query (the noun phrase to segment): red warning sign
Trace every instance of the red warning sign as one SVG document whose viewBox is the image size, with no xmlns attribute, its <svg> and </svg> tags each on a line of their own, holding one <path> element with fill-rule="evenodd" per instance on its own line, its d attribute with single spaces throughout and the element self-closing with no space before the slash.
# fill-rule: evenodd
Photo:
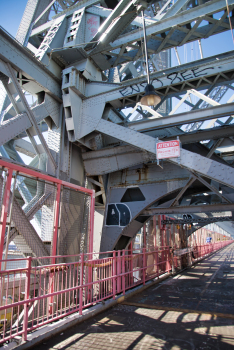
<svg viewBox="0 0 234 350">
<path fill-rule="evenodd" d="M 176 157 L 180 157 L 180 141 L 178 140 L 171 140 L 173 141 L 159 142 L 156 145 L 156 153 L 157 159 L 169 158 Z"/>
</svg>

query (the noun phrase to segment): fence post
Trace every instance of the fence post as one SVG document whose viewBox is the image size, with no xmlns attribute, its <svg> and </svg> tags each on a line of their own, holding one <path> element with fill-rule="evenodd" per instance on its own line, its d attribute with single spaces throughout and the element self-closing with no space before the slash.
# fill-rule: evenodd
<svg viewBox="0 0 234 350">
<path fill-rule="evenodd" d="M 167 246 L 167 254 L 166 252 L 167 258 L 167 270 L 168 274 L 171 269 L 170 258 L 171 258 L 170 253 L 170 248 L 171 247 Z"/>
<path fill-rule="evenodd" d="M 133 269 L 133 245 L 132 240 L 129 246 L 130 260 L 129 268 L 130 266 L 130 286 L 132 286 L 134 282 Z"/>
<path fill-rule="evenodd" d="M 156 256 L 156 260 L 157 272 L 157 276 L 159 279 L 159 260 L 158 256 L 159 248 L 157 246 Z"/>
<path fill-rule="evenodd" d="M 81 254 L 80 271 L 80 280 L 79 297 L 79 314 L 82 315 L 83 298 L 83 278 L 84 262 L 84 253 Z"/>
<path fill-rule="evenodd" d="M 113 294 L 113 299 L 115 299 L 116 289 L 116 251 L 113 251 L 113 269 L 112 278 Z"/>
<path fill-rule="evenodd" d="M 117 293 L 120 293 L 121 291 L 121 275 L 120 277 L 121 273 L 121 250 L 118 250 L 117 263 L 117 276 L 118 274 L 117 281 Z"/>
<path fill-rule="evenodd" d="M 4 259 L 3 258 L 3 252 L 5 233 L 6 229 L 6 225 L 8 210 L 10 197 L 11 183 L 13 171 L 12 169 L 8 169 L 8 173 L 5 187 L 2 204 L 1 213 L 0 233 L 0 260 Z M 0 262 L 0 270 L 1 268 L 1 260 Z"/>
<path fill-rule="evenodd" d="M 143 250 L 143 285 L 145 285 L 146 270 L 146 255 L 145 252 L 146 254 L 146 250 L 144 247 Z"/>
<path fill-rule="evenodd" d="M 28 256 L 30 257 L 27 257 L 27 270 L 25 282 L 25 301 L 29 299 L 30 295 L 30 281 L 31 267 L 32 257 Z M 23 332 L 22 337 L 24 341 L 27 341 L 27 335 L 28 319 L 28 315 L 29 303 L 25 303 L 24 306 L 24 315 L 23 328 Z"/>
<path fill-rule="evenodd" d="M 125 272 L 125 251 L 123 248 L 122 253 L 122 275 L 123 273 L 122 278 L 122 285 L 123 295 L 125 295 L 125 277 L 126 279 Z"/>
</svg>

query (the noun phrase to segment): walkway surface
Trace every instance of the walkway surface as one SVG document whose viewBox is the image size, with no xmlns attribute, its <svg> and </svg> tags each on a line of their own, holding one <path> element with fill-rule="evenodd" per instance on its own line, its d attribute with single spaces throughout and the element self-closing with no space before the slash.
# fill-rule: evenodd
<svg viewBox="0 0 234 350">
<path fill-rule="evenodd" d="M 149 349 L 154 350 L 162 349 L 169 350 L 206 350 L 210 349 L 225 350 L 234 349 L 234 243 L 233 243 L 190 269 L 149 288 L 111 309 L 82 324 L 76 326 L 34 348 L 35 350 L 58 349 L 64 350 L 69 349 L 73 350 L 78 349 L 102 350 L 109 349 L 118 350 L 122 349 L 131 350 Z"/>
</svg>

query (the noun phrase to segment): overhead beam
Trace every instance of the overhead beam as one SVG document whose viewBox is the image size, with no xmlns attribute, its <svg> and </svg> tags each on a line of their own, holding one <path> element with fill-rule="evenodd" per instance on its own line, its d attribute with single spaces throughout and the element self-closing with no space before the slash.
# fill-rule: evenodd
<svg viewBox="0 0 234 350">
<path fill-rule="evenodd" d="M 227 116 L 234 113 L 234 103 L 229 103 L 231 104 L 226 104 L 208 108 L 191 111 L 174 115 L 169 115 L 165 117 L 161 118 L 145 120 L 134 122 L 129 123 L 128 127 L 133 130 L 137 131 L 142 132 L 150 130 L 164 128 L 186 124 L 192 123 L 194 122 L 207 120 L 211 119 L 216 118 Z"/>
<path fill-rule="evenodd" d="M 234 209 L 234 204 L 216 204 L 212 205 L 206 205 L 186 206 L 182 206 L 166 208 L 161 208 L 163 207 L 157 208 L 150 208 L 145 210 L 140 214 L 145 215 L 150 215 L 148 216 L 163 214 L 179 214 L 186 213 L 184 214 L 191 213 L 202 213 L 206 212 L 206 213 L 210 212 L 214 213 L 226 211 L 233 211 Z"/>
<path fill-rule="evenodd" d="M 229 187 L 234 188 L 234 169 L 231 167 L 220 163 L 184 149 L 181 149 L 180 154 L 180 159 L 174 158 L 169 158 L 168 161 L 172 163 L 182 167 L 190 171 L 194 171 L 199 174 L 214 180 L 220 183 L 225 184 Z M 101 119 L 97 125 L 95 129 L 99 132 L 113 137 L 145 151 L 151 153 L 149 154 L 155 155 L 156 142 L 154 138 L 112 123 Z"/>
<path fill-rule="evenodd" d="M 111 171 L 115 171 L 119 170 L 139 164 L 148 162 L 156 159 L 156 155 L 151 155 L 138 149 L 128 145 L 121 146 L 99 149 L 101 150 L 86 152 L 82 153 L 85 168 L 88 174 L 96 175 L 103 174 L 107 173 Z M 196 132 L 176 135 L 169 137 L 163 138 L 163 141 L 167 141 L 175 139 L 178 135 L 182 144 L 194 143 L 205 140 L 212 139 L 217 139 L 221 137 L 226 137 L 234 135 L 234 126 L 230 126 L 217 128 L 211 130 L 207 130 Z M 105 162 L 109 164 L 108 170 L 100 165 L 100 159 L 105 159 Z"/>
<path fill-rule="evenodd" d="M 180 224 L 180 225 L 192 223 L 204 223 L 204 225 L 211 223 L 227 221 L 231 221 L 233 219 L 232 216 L 225 216 L 221 217 L 203 218 L 185 219 L 170 219 L 162 220 L 161 223 L 162 225 L 171 224 Z"/>
<path fill-rule="evenodd" d="M 205 88 L 215 84 L 230 84 L 234 79 L 234 51 L 231 51 L 224 54 L 217 55 L 181 65 L 176 67 L 167 68 L 162 71 L 158 71 L 150 74 L 150 80 L 158 94 L 164 97 L 170 94 L 181 94 L 188 90 L 195 89 L 197 90 Z M 139 76 L 139 77 L 116 84 L 112 84 L 113 88 L 111 90 L 111 85 L 98 82 L 90 82 L 86 84 L 86 97 L 90 98 L 99 96 L 109 102 L 115 102 L 117 99 L 120 106 L 129 105 L 132 99 L 132 104 L 137 103 L 144 92 L 146 84 L 146 76 Z"/>
</svg>

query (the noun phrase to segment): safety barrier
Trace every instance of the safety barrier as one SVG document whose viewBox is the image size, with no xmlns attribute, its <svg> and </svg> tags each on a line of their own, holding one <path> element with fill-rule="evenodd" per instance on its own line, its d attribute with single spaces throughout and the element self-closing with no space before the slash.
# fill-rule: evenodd
<svg viewBox="0 0 234 350">
<path fill-rule="evenodd" d="M 224 241 L 195 247 L 192 252 L 187 253 L 183 256 L 174 256 L 171 247 L 162 247 L 149 252 L 144 248 L 138 253 L 133 254 L 131 250 L 123 250 L 100 253 L 93 253 L 65 256 L 30 257 L 16 260 L 18 264 L 23 262 L 26 267 L 22 268 L 0 271 L 1 295 L 0 317 L 1 327 L 1 344 L 21 335 L 23 340 L 27 340 L 27 334 L 35 329 L 64 317 L 75 312 L 82 314 L 83 309 L 109 298 L 115 298 L 116 294 L 123 293 L 128 289 L 136 286 L 170 271 L 174 268 L 181 269 L 183 265 L 183 258 L 191 262 L 207 255 L 229 244 L 234 241 Z M 63 262 L 68 260 L 72 262 Z"/>
<path fill-rule="evenodd" d="M 10 163 L 0 159 L 0 208 L 1 212 L 0 231 L 0 260 L 3 259 L 3 252 L 5 251 L 4 259 L 7 259 L 9 242 L 13 241 L 18 248 L 24 255 L 29 253 L 34 256 L 57 255 L 68 255 L 74 252 L 73 248 L 74 244 L 80 252 L 93 252 L 93 246 L 94 211 L 95 201 L 95 191 L 55 178 L 37 170 L 27 167 L 20 166 L 14 162 Z M 39 161 L 45 165 L 45 159 L 41 156 Z M 12 268 L 15 266 L 10 265 L 8 260 L 8 268 Z M 7 269 L 4 263 L 3 270 Z M 51 260 L 52 263 L 56 262 Z"/>
</svg>

